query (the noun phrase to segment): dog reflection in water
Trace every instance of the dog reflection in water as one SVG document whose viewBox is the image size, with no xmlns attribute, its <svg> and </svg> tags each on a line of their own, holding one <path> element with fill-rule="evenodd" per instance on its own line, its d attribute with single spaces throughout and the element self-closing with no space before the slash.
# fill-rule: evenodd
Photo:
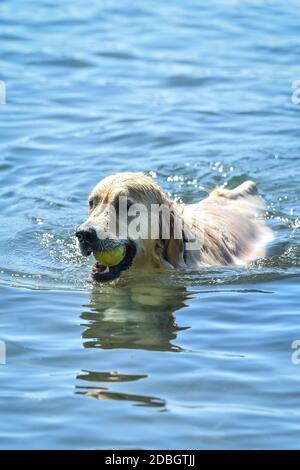
<svg viewBox="0 0 300 470">
<path fill-rule="evenodd" d="M 134 349 L 160 351 L 170 351 L 179 352 L 183 349 L 174 343 L 179 332 L 188 328 L 188 326 L 178 326 L 174 314 L 186 306 L 186 300 L 192 296 L 183 286 L 161 287 L 154 285 L 149 287 L 149 281 L 138 283 L 134 278 L 134 285 L 127 285 L 120 288 L 94 286 L 89 308 L 82 313 L 80 317 L 84 320 L 83 347 L 88 348 L 115 349 Z M 148 406 L 164 406 L 164 400 L 150 396 L 143 396 L 111 391 L 107 385 L 113 386 L 113 383 L 138 381 L 147 378 L 147 374 L 141 375 L 124 374 L 117 372 L 100 372 L 85 370 L 77 377 L 80 381 L 90 382 L 90 386 L 77 386 L 77 393 L 100 399 L 126 400 Z M 99 387 L 99 383 L 106 384 Z"/>
</svg>

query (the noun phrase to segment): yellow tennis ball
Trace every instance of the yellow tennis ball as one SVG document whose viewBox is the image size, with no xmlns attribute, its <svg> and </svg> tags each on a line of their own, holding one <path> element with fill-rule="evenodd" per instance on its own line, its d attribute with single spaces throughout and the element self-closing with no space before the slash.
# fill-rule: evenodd
<svg viewBox="0 0 300 470">
<path fill-rule="evenodd" d="M 119 246 L 107 252 L 96 252 L 95 251 L 94 256 L 99 263 L 105 266 L 111 267 L 116 265 L 120 263 L 123 259 L 124 258 L 126 249 L 125 246 Z"/>
</svg>

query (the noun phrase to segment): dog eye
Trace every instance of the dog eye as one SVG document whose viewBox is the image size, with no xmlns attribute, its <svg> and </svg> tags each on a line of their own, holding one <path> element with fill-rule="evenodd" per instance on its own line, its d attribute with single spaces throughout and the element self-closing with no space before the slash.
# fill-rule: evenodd
<svg viewBox="0 0 300 470">
<path fill-rule="evenodd" d="M 90 209 L 92 209 L 94 204 L 94 201 L 92 200 L 90 200 L 88 201 Z"/>
</svg>

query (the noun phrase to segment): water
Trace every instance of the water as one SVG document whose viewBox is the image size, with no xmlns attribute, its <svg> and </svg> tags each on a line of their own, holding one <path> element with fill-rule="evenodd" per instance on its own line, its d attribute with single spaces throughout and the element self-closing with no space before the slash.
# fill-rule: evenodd
<svg viewBox="0 0 300 470">
<path fill-rule="evenodd" d="M 300 338 L 299 315 L 300 218 L 299 213 L 299 106 L 292 103 L 292 82 L 300 78 L 299 55 L 299 28 L 300 12 L 298 2 L 260 1 L 163 2 L 102 1 L 29 1 L 21 8 L 17 0 L 0 2 L 0 79 L 7 83 L 7 104 L 0 107 L 0 282 L 1 300 L 0 339 L 6 343 L 7 363 L 0 366 L 0 448 L 210 448 L 299 448 L 300 414 L 300 366 L 293 364 L 291 343 Z M 267 258 L 254 263 L 248 268 L 214 268 L 156 276 L 136 277 L 133 272 L 119 288 L 93 286 L 89 280 L 91 263 L 76 254 L 73 230 L 86 217 L 86 198 L 93 185 L 105 175 L 124 170 L 154 172 L 159 183 L 176 198 L 189 202 L 200 200 L 218 183 L 232 187 L 249 178 L 255 179 L 267 203 L 267 218 L 277 237 Z"/>
</svg>

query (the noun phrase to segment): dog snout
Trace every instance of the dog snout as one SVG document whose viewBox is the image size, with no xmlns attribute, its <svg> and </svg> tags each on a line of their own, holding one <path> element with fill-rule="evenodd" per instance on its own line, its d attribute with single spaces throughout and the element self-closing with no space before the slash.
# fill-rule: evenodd
<svg viewBox="0 0 300 470">
<path fill-rule="evenodd" d="M 90 227 L 86 227 L 86 228 L 79 227 L 75 234 L 77 238 L 80 243 L 84 243 L 92 246 L 93 245 L 97 242 L 97 235 L 96 230 Z"/>
</svg>

